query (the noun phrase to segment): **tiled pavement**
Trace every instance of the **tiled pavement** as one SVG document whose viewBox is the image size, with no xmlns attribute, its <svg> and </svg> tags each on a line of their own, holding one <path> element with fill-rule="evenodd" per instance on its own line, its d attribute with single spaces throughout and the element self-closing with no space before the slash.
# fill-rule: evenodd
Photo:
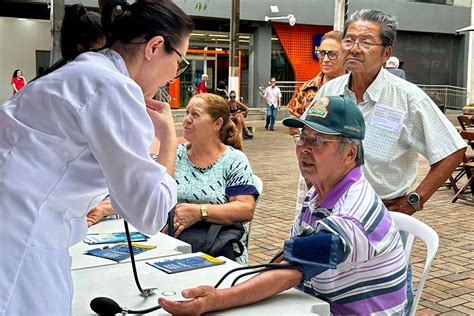
<svg viewBox="0 0 474 316">
<path fill-rule="evenodd" d="M 426 203 L 425 210 L 415 215 L 436 230 L 440 237 L 440 247 L 429 274 L 416 315 L 474 315 L 474 246 L 474 207 L 464 202 L 450 203 L 454 193 L 448 188 L 442 188 Z M 254 171 L 264 181 L 264 191 L 258 203 L 252 226 L 249 251 L 251 264 L 268 262 L 282 246 L 282 242 L 286 239 L 295 214 L 295 200 L 298 175 L 298 170 L 293 141 L 285 128 L 279 122 L 274 132 L 263 129 L 263 122 L 251 122 L 256 127 L 255 138 L 244 142 L 244 151 L 247 155 Z M 424 247 L 417 243 L 413 256 L 415 281 L 421 270 L 424 256 Z M 429 166 L 424 158 L 420 158 L 420 175 L 425 175 Z"/>
</svg>

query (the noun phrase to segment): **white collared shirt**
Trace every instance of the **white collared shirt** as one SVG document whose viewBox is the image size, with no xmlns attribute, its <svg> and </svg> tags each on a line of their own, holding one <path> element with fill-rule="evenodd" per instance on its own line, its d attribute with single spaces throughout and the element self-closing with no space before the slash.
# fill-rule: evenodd
<svg viewBox="0 0 474 316">
<path fill-rule="evenodd" d="M 270 105 L 274 107 L 277 107 L 279 104 L 279 98 L 280 100 L 282 96 L 280 88 L 276 86 L 268 86 L 265 90 L 264 95 L 266 99 L 268 105 Z"/>
<path fill-rule="evenodd" d="M 460 149 L 466 147 L 466 144 L 452 124 L 425 93 L 415 85 L 391 74 L 382 67 L 376 78 L 364 93 L 362 102 L 358 103 L 359 108 L 363 114 L 366 126 L 366 134 L 363 142 L 365 158 L 364 175 L 382 199 L 396 198 L 405 194 L 416 181 L 418 162 L 418 153 L 426 157 L 431 165 L 441 160 Z M 343 76 L 333 79 L 321 87 L 314 100 L 323 96 L 345 95 L 350 97 L 357 103 L 355 93 L 349 90 L 348 84 L 350 73 Z"/>
</svg>

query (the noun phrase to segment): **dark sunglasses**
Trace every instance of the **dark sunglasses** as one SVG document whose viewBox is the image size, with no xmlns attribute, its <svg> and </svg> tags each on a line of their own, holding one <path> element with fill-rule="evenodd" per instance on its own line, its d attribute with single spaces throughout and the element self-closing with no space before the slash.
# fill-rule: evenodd
<svg viewBox="0 0 474 316">
<path fill-rule="evenodd" d="M 235 99 L 237 97 L 235 96 L 230 96 L 231 99 Z"/>
</svg>

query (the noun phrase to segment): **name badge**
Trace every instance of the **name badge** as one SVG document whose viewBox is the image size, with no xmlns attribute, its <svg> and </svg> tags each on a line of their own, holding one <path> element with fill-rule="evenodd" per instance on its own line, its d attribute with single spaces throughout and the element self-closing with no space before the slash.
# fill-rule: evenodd
<svg viewBox="0 0 474 316">
<path fill-rule="evenodd" d="M 386 130 L 399 133 L 406 115 L 406 111 L 382 104 L 378 103 L 375 106 L 373 114 L 370 123 L 370 125 Z"/>
</svg>

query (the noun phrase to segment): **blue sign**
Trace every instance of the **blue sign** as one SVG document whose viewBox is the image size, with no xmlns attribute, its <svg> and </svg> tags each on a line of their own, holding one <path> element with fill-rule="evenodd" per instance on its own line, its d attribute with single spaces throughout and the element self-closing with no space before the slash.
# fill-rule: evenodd
<svg viewBox="0 0 474 316">
<path fill-rule="evenodd" d="M 317 54 L 317 50 L 318 50 L 322 40 L 323 34 L 317 34 L 313 35 L 313 57 L 315 60 L 319 60 Z"/>
</svg>

